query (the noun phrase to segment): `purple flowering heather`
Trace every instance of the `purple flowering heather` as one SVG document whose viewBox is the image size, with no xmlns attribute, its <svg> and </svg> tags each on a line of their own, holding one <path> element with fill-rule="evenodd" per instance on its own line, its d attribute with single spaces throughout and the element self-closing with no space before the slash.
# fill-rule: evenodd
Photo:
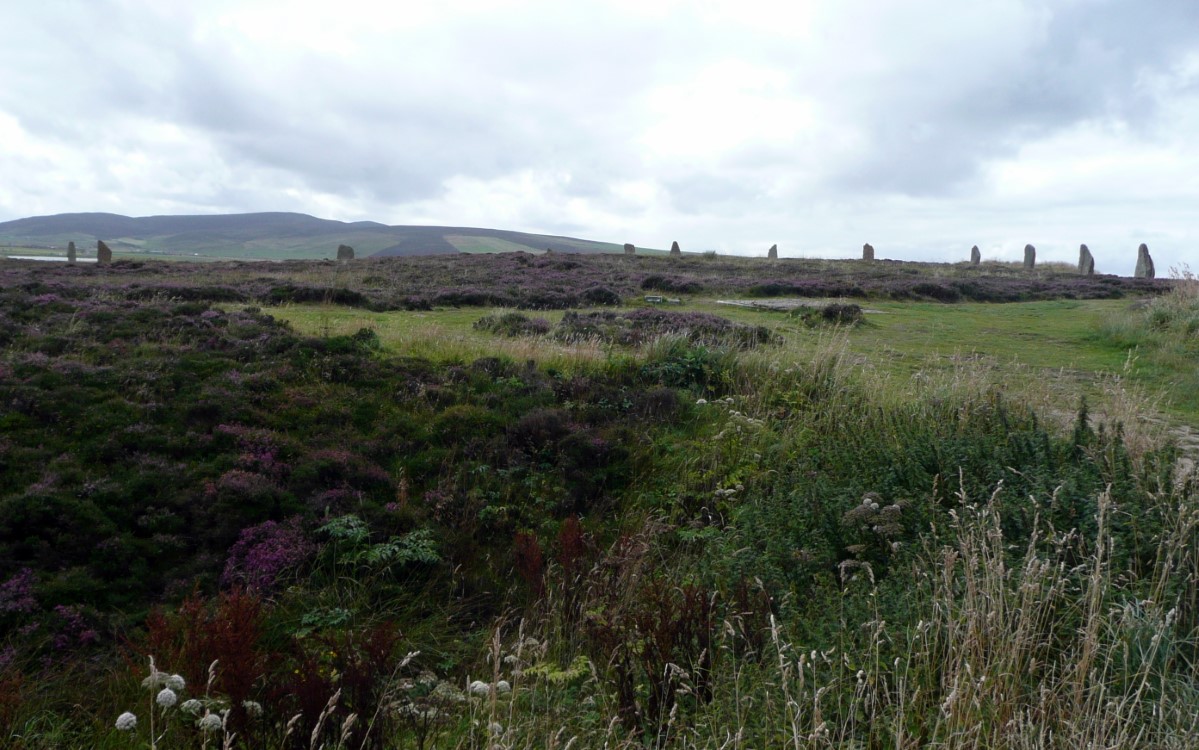
<svg viewBox="0 0 1199 750">
<path fill-rule="evenodd" d="M 78 606 L 72 605 L 59 605 L 54 608 L 55 613 L 61 620 L 61 625 L 53 637 L 52 643 L 55 650 L 66 650 L 78 647 L 84 647 L 92 645 L 99 641 L 99 633 L 88 626 Z"/>
<path fill-rule="evenodd" d="M 222 577 L 222 584 L 227 586 L 238 582 L 262 591 L 268 591 L 276 585 L 281 574 L 301 564 L 315 551 L 315 547 L 305 536 L 298 516 L 281 523 L 269 521 L 243 529 L 238 540 L 230 550 Z"/>
<path fill-rule="evenodd" d="M 28 614 L 34 611 L 37 606 L 34 590 L 36 579 L 35 575 L 31 569 L 25 568 L 15 574 L 0 586 L 0 614 Z"/>
</svg>

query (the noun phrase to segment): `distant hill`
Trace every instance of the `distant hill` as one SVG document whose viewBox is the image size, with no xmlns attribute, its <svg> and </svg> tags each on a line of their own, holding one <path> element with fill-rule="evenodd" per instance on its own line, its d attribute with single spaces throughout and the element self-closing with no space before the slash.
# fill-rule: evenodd
<svg viewBox="0 0 1199 750">
<path fill-rule="evenodd" d="M 338 244 L 351 245 L 358 256 L 401 256 L 520 251 L 539 253 L 548 249 L 565 253 L 622 253 L 622 244 L 502 230 L 463 227 L 393 226 L 367 221 L 346 223 L 295 213 L 272 212 L 267 213 L 133 217 L 104 213 L 76 213 L 26 218 L 0 223 L 0 253 L 4 246 L 52 249 L 63 249 L 73 240 L 83 254 L 94 250 L 96 240 L 104 240 L 116 253 L 239 259 L 315 259 L 335 257 Z"/>
</svg>

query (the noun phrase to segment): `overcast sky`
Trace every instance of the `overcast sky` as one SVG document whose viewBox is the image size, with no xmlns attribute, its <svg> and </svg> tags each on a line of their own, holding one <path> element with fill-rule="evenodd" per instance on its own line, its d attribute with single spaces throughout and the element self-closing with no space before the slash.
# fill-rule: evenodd
<svg viewBox="0 0 1199 750">
<path fill-rule="evenodd" d="M 964 260 L 975 243 L 986 258 L 1018 260 L 1026 242 L 1038 246 L 1038 259 L 1076 262 L 1079 242 L 1089 244 L 1100 272 L 1131 274 L 1138 242 L 1148 243 L 1161 276 L 1180 263 L 1199 265 L 1199 0 L 736 0 L 731 2 L 422 0 L 415 2 L 217 0 L 189 3 L 154 0 L 0 1 L 0 220 L 63 212 L 104 211 L 133 215 L 293 210 L 333 219 L 477 226 L 570 235 L 647 246 L 761 255 L 774 242 L 783 256 L 856 257 L 867 240 L 888 258 Z"/>
</svg>

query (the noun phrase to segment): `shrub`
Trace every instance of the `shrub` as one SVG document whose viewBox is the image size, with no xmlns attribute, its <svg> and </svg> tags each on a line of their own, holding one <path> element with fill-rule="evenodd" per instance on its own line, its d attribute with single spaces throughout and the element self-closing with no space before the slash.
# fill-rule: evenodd
<svg viewBox="0 0 1199 750">
<path fill-rule="evenodd" d="M 551 329 L 551 324 L 543 318 L 535 318 L 531 319 L 520 313 L 513 312 L 500 315 L 490 315 L 480 319 L 473 324 L 473 329 L 509 337 L 546 335 Z"/>
<path fill-rule="evenodd" d="M 587 304 L 605 306 L 619 306 L 622 302 L 621 296 L 617 293 L 609 288 L 604 286 L 594 286 L 584 290 L 580 296 L 581 300 Z"/>
</svg>

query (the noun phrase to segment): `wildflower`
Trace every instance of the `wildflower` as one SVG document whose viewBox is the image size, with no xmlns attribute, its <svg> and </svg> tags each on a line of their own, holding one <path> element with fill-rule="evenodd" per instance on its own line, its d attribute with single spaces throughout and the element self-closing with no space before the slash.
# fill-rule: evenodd
<svg viewBox="0 0 1199 750">
<path fill-rule="evenodd" d="M 260 718 L 263 714 L 263 708 L 259 703 L 249 700 L 244 700 L 242 705 L 248 715 L 252 718 Z"/>
<path fill-rule="evenodd" d="M 158 705 L 164 708 L 169 708 L 175 705 L 178 699 L 177 694 L 169 687 L 164 687 L 156 696 L 155 701 Z"/>
<path fill-rule="evenodd" d="M 177 673 L 166 678 L 165 682 L 165 686 L 177 692 L 179 692 L 185 689 L 186 683 L 183 677 Z"/>
<path fill-rule="evenodd" d="M 220 716 L 216 714 L 208 713 L 197 722 L 197 727 L 203 732 L 220 731 L 223 727 L 223 722 Z"/>
<path fill-rule="evenodd" d="M 181 704 L 180 709 L 183 712 L 193 715 L 198 715 L 203 706 L 199 700 L 193 698 L 185 701 Z"/>
<path fill-rule="evenodd" d="M 705 405 L 709 402 L 705 399 L 701 398 L 696 400 L 696 404 L 699 405 Z"/>
<path fill-rule="evenodd" d="M 498 693 L 503 694 L 511 692 L 511 687 L 509 683 L 505 680 L 500 680 L 495 684 L 495 688 Z"/>
<path fill-rule="evenodd" d="M 467 691 L 473 695 L 486 695 L 490 693 L 490 688 L 488 684 L 479 680 L 471 682 Z"/>
<path fill-rule="evenodd" d="M 137 718 L 132 712 L 123 712 L 117 719 L 115 725 L 118 730 L 125 731 L 132 731 L 137 726 Z"/>
<path fill-rule="evenodd" d="M 490 723 L 488 728 L 491 735 L 496 736 L 502 735 L 504 731 L 503 727 L 500 723 L 496 722 Z"/>
</svg>

